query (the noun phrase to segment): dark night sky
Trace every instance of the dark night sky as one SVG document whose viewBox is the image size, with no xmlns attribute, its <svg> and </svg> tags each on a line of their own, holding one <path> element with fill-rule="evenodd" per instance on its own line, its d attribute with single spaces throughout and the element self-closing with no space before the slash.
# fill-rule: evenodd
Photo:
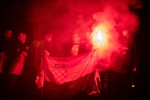
<svg viewBox="0 0 150 100">
<path fill-rule="evenodd" d="M 25 1 L 21 0 L 1 0 L 0 3 L 0 31 L 2 32 L 6 30 L 7 29 L 11 29 L 16 33 L 21 31 L 22 33 L 22 31 L 25 32 L 30 32 L 31 30 L 31 26 L 28 21 L 28 15 L 29 17 L 28 12 L 30 7 L 31 1 L 29 3 L 29 0 L 23 0 Z"/>
</svg>

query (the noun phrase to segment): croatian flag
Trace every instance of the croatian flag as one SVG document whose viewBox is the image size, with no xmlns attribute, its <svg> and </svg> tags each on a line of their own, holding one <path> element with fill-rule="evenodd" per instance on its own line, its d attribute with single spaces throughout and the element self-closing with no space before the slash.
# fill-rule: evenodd
<svg viewBox="0 0 150 100">
<path fill-rule="evenodd" d="M 59 96 L 64 94 L 65 95 L 69 95 L 80 92 L 84 91 L 88 91 L 92 90 L 94 83 L 94 76 L 97 63 L 97 58 L 94 50 L 89 52 L 81 55 L 76 56 L 64 57 L 51 57 L 47 55 L 43 55 L 41 58 L 41 62 L 40 69 L 39 73 L 36 78 L 36 83 L 39 89 L 40 88 L 44 88 L 45 93 L 48 95 L 52 95 L 54 93 L 58 93 L 55 95 L 59 94 Z"/>
</svg>

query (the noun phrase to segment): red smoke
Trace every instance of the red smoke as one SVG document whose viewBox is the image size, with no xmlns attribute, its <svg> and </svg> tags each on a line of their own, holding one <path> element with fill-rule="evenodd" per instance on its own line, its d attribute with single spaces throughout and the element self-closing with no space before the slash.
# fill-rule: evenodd
<svg viewBox="0 0 150 100">
<path fill-rule="evenodd" d="M 98 53 L 97 53 L 100 59 L 105 59 L 107 63 L 106 65 L 114 64 L 115 63 L 111 61 L 115 61 L 116 57 L 122 53 L 122 48 L 126 48 L 131 43 L 138 29 L 139 21 L 138 17 L 134 11 L 134 9 L 141 8 L 142 6 L 140 0 L 49 0 L 51 1 L 45 0 L 46 1 L 40 0 L 35 1 L 37 2 L 33 2 L 33 5 L 31 9 L 31 15 L 32 13 L 31 22 L 33 23 L 35 30 L 34 35 L 34 39 L 39 39 L 43 36 L 42 35 L 49 32 L 53 33 L 55 37 L 55 41 L 59 40 L 60 41 L 55 43 L 57 44 L 59 49 L 63 43 L 69 40 L 72 34 L 77 33 L 82 37 L 86 37 L 88 33 L 92 34 L 93 33 L 95 28 L 101 26 L 101 27 L 105 27 L 104 32 L 107 36 L 107 41 L 106 45 L 100 48 L 99 47 Z M 90 37 L 89 35 L 88 38 Z"/>
</svg>

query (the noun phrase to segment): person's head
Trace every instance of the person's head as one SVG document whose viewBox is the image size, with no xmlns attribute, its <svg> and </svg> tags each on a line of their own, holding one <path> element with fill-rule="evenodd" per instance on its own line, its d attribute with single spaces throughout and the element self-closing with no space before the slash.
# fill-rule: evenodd
<svg viewBox="0 0 150 100">
<path fill-rule="evenodd" d="M 80 38 L 78 34 L 73 34 L 73 35 L 72 39 L 74 44 L 80 44 Z"/>
<path fill-rule="evenodd" d="M 53 37 L 53 34 L 49 33 L 48 34 L 44 34 L 44 40 L 47 42 L 51 42 Z"/>
<path fill-rule="evenodd" d="M 12 34 L 12 30 L 6 30 L 6 32 L 4 34 L 5 38 L 7 39 L 11 38 Z"/>
<path fill-rule="evenodd" d="M 129 34 L 128 30 L 123 30 L 122 34 L 123 34 L 124 37 L 127 37 Z"/>
<path fill-rule="evenodd" d="M 25 43 L 26 41 L 27 36 L 26 33 L 19 33 L 18 36 L 18 41 L 22 43 Z"/>
</svg>

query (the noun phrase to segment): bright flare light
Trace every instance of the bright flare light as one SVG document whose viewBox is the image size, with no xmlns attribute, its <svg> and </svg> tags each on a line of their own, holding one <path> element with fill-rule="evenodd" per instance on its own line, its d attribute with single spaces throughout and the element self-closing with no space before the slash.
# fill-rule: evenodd
<svg viewBox="0 0 150 100">
<path fill-rule="evenodd" d="M 92 36 L 92 41 L 94 48 L 98 48 L 102 46 L 105 46 L 106 44 L 106 40 L 107 40 L 105 31 L 103 31 L 105 30 L 101 28 L 103 27 L 98 27 L 100 26 L 96 27 L 92 33 L 91 38 Z"/>
<path fill-rule="evenodd" d="M 97 50 L 96 51 L 96 52 L 98 59 L 105 58 L 109 58 L 111 54 L 115 47 L 114 45 L 114 41 L 112 41 L 111 32 L 110 30 L 112 29 L 110 24 L 108 24 L 105 22 L 106 23 L 102 23 L 94 27 L 93 28 L 93 32 L 91 34 L 91 42 L 93 45 L 93 49 Z M 113 39 L 115 39 L 114 37 Z"/>
</svg>

